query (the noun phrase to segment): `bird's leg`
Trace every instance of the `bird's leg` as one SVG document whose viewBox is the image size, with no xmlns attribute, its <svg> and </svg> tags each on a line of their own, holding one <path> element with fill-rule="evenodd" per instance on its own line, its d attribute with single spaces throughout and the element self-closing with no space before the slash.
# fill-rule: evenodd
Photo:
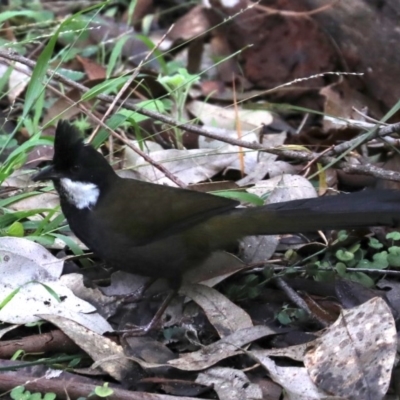
<svg viewBox="0 0 400 400">
<path fill-rule="evenodd" d="M 125 329 L 116 331 L 116 333 L 123 334 L 123 337 L 134 336 L 143 336 L 152 330 L 158 327 L 161 321 L 161 318 L 167 308 L 177 293 L 176 289 L 172 290 L 165 299 L 156 313 L 148 324 L 143 326 L 139 326 L 129 329 Z"/>
<path fill-rule="evenodd" d="M 138 301 L 142 299 L 144 294 L 147 290 L 156 280 L 154 277 L 153 279 L 149 279 L 146 283 L 141 286 L 136 290 L 134 292 L 123 295 L 121 295 L 122 300 L 122 304 L 133 303 Z"/>
</svg>

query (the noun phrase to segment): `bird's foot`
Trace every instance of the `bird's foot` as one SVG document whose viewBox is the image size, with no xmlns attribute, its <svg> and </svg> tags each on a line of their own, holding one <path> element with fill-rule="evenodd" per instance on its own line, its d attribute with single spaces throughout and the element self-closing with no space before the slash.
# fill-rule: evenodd
<svg viewBox="0 0 400 400">
<path fill-rule="evenodd" d="M 164 312 L 170 303 L 173 298 L 176 294 L 176 291 L 171 291 L 166 298 L 157 312 L 152 319 L 147 325 L 134 327 L 131 329 L 127 329 L 116 331 L 116 333 L 124 335 L 121 338 L 132 336 L 143 336 L 161 326 L 161 319 Z"/>
<path fill-rule="evenodd" d="M 154 321 L 154 317 L 150 323 L 149 323 L 143 326 L 137 326 L 133 325 L 130 327 L 126 329 L 116 331 L 117 334 L 122 334 L 122 339 L 124 339 L 128 337 L 138 337 L 147 335 L 148 333 L 157 329 L 160 327 L 160 320 L 156 321 Z"/>
</svg>

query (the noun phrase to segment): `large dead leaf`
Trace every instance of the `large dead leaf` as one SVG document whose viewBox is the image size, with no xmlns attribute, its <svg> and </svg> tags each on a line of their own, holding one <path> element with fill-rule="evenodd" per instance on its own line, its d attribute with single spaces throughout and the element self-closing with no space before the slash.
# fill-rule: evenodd
<svg viewBox="0 0 400 400">
<path fill-rule="evenodd" d="M 100 368 L 118 381 L 122 381 L 133 367 L 133 363 L 125 357 L 122 347 L 118 345 L 113 341 L 94 332 L 69 319 L 60 316 L 44 314 L 39 316 L 55 325 L 69 337 L 96 362 L 95 365 Z"/>
<path fill-rule="evenodd" d="M 312 379 L 318 387 L 330 393 L 345 397 L 350 400 L 363 399 L 379 400 L 383 398 L 388 389 L 396 355 L 397 341 L 395 322 L 388 306 L 382 298 L 374 298 L 358 307 L 343 311 L 340 317 L 326 332 L 323 336 L 315 341 L 305 357 L 305 365 Z"/>
<path fill-rule="evenodd" d="M 185 272 L 183 279 L 183 283 L 201 283 L 206 286 L 213 287 L 235 273 L 247 267 L 242 261 L 230 253 L 219 251 L 220 252 L 215 252 L 203 263 L 199 266 Z"/>
<path fill-rule="evenodd" d="M 271 194 L 268 198 L 268 203 L 272 203 L 307 198 L 316 197 L 317 193 L 311 183 L 306 178 L 296 175 L 285 174 L 266 180 L 260 181 L 253 187 L 246 190 L 251 193 L 262 196 L 271 191 Z"/>
<path fill-rule="evenodd" d="M 241 347 L 247 344 L 266 336 L 277 333 L 265 326 L 255 326 L 237 331 L 230 335 L 210 345 L 203 347 L 201 350 L 187 354 L 175 360 L 172 360 L 167 364 L 181 370 L 192 371 L 202 370 L 209 367 L 226 358 L 242 353 Z"/>
<path fill-rule="evenodd" d="M 253 326 L 251 318 L 244 310 L 237 306 L 219 292 L 206 286 L 197 284 L 198 285 L 193 284 L 191 285 L 185 285 L 180 289 L 180 293 L 191 298 L 195 302 L 202 307 L 207 317 L 218 333 L 221 338 L 225 337 L 239 330 Z"/>
<path fill-rule="evenodd" d="M 15 102 L 18 96 L 24 91 L 26 87 L 29 82 L 31 74 L 31 69 L 25 65 L 16 61 L 13 66 L 9 66 L 4 64 L 0 64 L 0 77 L 3 78 L 9 72 L 8 81 L 8 93 L 7 91 L 8 99 L 11 104 Z M 11 69 L 11 72 L 8 70 Z"/>
<path fill-rule="evenodd" d="M 93 306 L 87 302 L 76 297 L 70 289 L 59 279 L 63 266 L 63 261 L 56 258 L 43 247 L 27 239 L 10 237 L 1 237 L 0 242 L 0 303 L 2 307 L 0 311 L 0 320 L 12 324 L 23 324 L 40 320 L 39 314 L 57 314 L 76 321 L 94 331 L 101 333 L 112 330 L 111 326 L 98 314 Z"/>
<path fill-rule="evenodd" d="M 233 130 L 237 129 L 237 119 L 242 130 L 246 132 L 254 132 L 256 133 L 265 126 L 267 126 L 273 122 L 273 116 L 268 110 L 259 110 L 243 109 L 239 106 L 237 110 L 233 107 L 227 108 L 196 100 L 189 103 L 187 107 L 190 112 L 202 121 L 203 124 L 209 126 L 217 126 L 222 129 Z M 252 142 L 253 138 L 257 139 L 257 136 L 251 136 L 251 139 L 243 138 Z"/>
<path fill-rule="evenodd" d="M 246 190 L 261 197 L 270 192 L 267 203 L 271 203 L 287 201 L 304 198 L 316 197 L 316 191 L 307 179 L 297 175 L 284 174 L 267 180 L 257 182 L 255 186 Z M 273 255 L 279 243 L 277 235 L 269 235 L 265 236 L 253 236 L 247 237 L 241 240 L 241 256 L 244 262 L 248 264 L 253 263 L 265 262 Z"/>
<path fill-rule="evenodd" d="M 151 152 L 150 157 L 157 162 L 162 164 L 173 174 L 186 184 L 201 182 L 208 179 L 227 168 L 236 159 L 235 155 L 222 154 L 216 150 L 199 149 L 185 150 L 170 149 L 159 151 Z M 153 183 L 175 185 L 164 174 L 153 166 L 148 164 L 140 157 L 135 166 L 142 176 L 147 180 Z"/>
<path fill-rule="evenodd" d="M 259 386 L 256 384 L 251 383 L 243 371 L 230 368 L 215 367 L 210 369 L 205 372 L 199 374 L 196 380 L 196 383 L 200 383 L 204 385 L 212 386 L 217 393 L 220 400 L 251 400 L 262 399 L 262 392 Z"/>
<path fill-rule="evenodd" d="M 252 351 L 248 354 L 257 361 L 268 371 L 269 375 L 275 382 L 280 384 L 284 390 L 285 394 L 285 400 L 335 400 L 346 399 L 336 396 L 331 396 L 318 389 L 309 376 L 306 369 L 301 367 L 285 367 L 279 366 L 270 358 L 264 355 L 262 351 Z"/>
<path fill-rule="evenodd" d="M 273 115 L 267 111 L 238 109 L 237 111 L 233 108 L 224 108 L 204 102 L 196 101 L 192 101 L 188 106 L 189 111 L 202 121 L 205 126 L 216 126 L 221 129 L 225 129 L 225 134 L 226 138 L 241 139 L 250 143 L 259 142 L 259 134 L 261 129 L 265 126 L 273 122 Z M 243 150 L 238 147 L 219 141 L 200 136 L 198 140 L 199 148 L 203 149 L 205 148 L 216 149 L 220 152 L 233 153 L 238 153 Z M 242 153 L 244 165 L 244 171 L 246 174 L 254 170 L 258 159 L 258 152 L 247 150 Z M 239 157 L 235 157 L 234 162 L 228 167 L 241 170 L 241 161 Z M 240 128 L 241 134 L 239 134 L 238 125 Z M 238 119 L 238 124 L 235 123 Z"/>
</svg>

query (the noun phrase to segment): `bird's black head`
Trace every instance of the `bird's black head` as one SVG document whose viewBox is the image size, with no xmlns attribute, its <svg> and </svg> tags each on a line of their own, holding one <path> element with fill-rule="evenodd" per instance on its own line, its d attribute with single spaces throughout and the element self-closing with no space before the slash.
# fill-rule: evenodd
<svg viewBox="0 0 400 400">
<path fill-rule="evenodd" d="M 38 181 L 53 180 L 54 184 L 61 196 L 68 200 L 79 208 L 86 208 L 87 204 L 93 206 L 96 202 L 102 190 L 105 190 L 110 183 L 117 176 L 104 157 L 90 145 L 85 145 L 79 131 L 72 126 L 66 121 L 61 120 L 57 125 L 54 144 L 54 156 L 51 165 L 45 168 L 33 176 L 31 180 Z"/>
<path fill-rule="evenodd" d="M 110 176 L 114 176 L 115 174 L 112 168 L 101 154 L 95 150 L 92 146 L 84 144 L 81 136 L 78 130 L 66 121 L 61 120 L 57 125 L 54 144 L 54 155 L 52 164 L 33 176 L 32 180 L 36 181 L 53 180 L 58 180 L 62 178 L 67 178 L 73 181 L 93 183 L 101 187 L 103 183 L 108 180 Z"/>
</svg>

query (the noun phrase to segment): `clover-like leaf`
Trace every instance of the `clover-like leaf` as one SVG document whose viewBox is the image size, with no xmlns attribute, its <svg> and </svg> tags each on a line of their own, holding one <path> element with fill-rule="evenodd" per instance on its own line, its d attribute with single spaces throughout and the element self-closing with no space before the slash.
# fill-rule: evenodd
<svg viewBox="0 0 400 400">
<path fill-rule="evenodd" d="M 391 239 L 395 241 L 400 240 L 400 232 L 394 231 L 396 232 L 391 232 L 386 235 L 386 239 L 390 240 Z"/>
<path fill-rule="evenodd" d="M 371 278 L 366 274 L 362 272 L 351 272 L 353 273 L 348 273 L 347 277 L 354 282 L 357 282 L 368 288 L 373 287 L 375 283 L 373 279 Z"/>
<path fill-rule="evenodd" d="M 337 262 L 339 263 L 336 263 L 335 268 L 338 274 L 342 277 L 346 276 L 347 270 L 347 265 L 341 262 Z"/>
<path fill-rule="evenodd" d="M 339 249 L 335 254 L 338 260 L 343 261 L 341 262 L 346 262 L 350 261 L 354 259 L 354 254 L 350 251 L 348 251 L 344 249 Z"/>
<path fill-rule="evenodd" d="M 112 395 L 115 392 L 110 388 L 108 386 L 108 382 L 106 382 L 102 385 L 104 386 L 96 386 L 94 391 L 97 396 L 104 398 Z"/>
<path fill-rule="evenodd" d="M 381 249 L 383 246 L 384 245 L 375 238 L 369 238 L 369 241 L 368 246 L 375 249 Z"/>
<path fill-rule="evenodd" d="M 349 236 L 347 231 L 343 230 L 342 230 L 338 232 L 338 240 L 339 242 L 347 240 Z"/>
<path fill-rule="evenodd" d="M 396 267 L 400 267 L 400 247 L 398 246 L 393 246 L 388 249 L 389 251 L 389 253 L 387 257 L 387 260 L 391 266 Z"/>
<path fill-rule="evenodd" d="M 387 251 L 383 251 L 373 255 L 372 269 L 373 268 L 380 269 L 384 269 L 388 267 L 389 266 L 388 255 Z"/>
</svg>

